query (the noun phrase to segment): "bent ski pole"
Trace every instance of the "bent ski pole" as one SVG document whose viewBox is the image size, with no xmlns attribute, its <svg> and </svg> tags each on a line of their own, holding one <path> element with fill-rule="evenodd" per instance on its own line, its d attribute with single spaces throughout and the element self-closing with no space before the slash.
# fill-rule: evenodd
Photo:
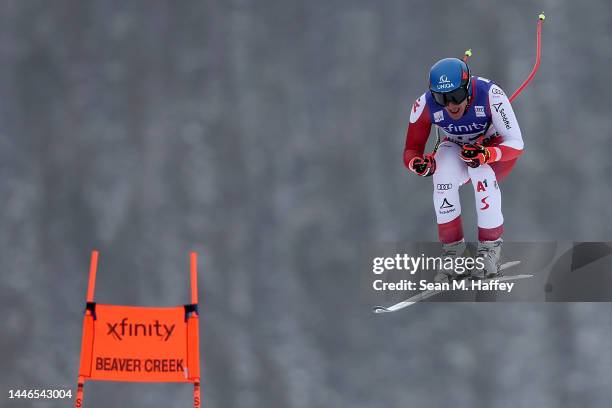
<svg viewBox="0 0 612 408">
<path fill-rule="evenodd" d="M 538 17 L 537 30 L 536 61 L 533 68 L 529 75 L 525 80 L 510 97 L 509 100 L 511 103 L 522 91 L 531 81 L 534 77 L 538 69 L 540 64 L 541 54 L 541 30 L 542 24 L 545 18 L 544 13 L 540 13 Z M 490 122 L 486 129 L 482 134 L 475 142 L 479 144 L 483 142 L 486 137 L 486 132 L 489 128 Z"/>
<path fill-rule="evenodd" d="M 522 91 L 531 81 L 534 77 L 538 69 L 540 64 L 541 54 L 541 33 L 543 21 L 546 19 L 544 13 L 540 13 L 538 17 L 537 30 L 537 40 L 536 57 L 536 61 L 532 70 L 528 77 L 513 94 L 512 94 L 509 99 L 511 103 Z"/>
<path fill-rule="evenodd" d="M 517 97 L 532 80 L 535 76 L 536 73 L 539 68 L 541 57 L 541 34 L 543 21 L 545 20 L 545 16 L 543 12 L 538 15 L 537 32 L 536 61 L 529 75 L 525 80 L 510 97 L 508 101 L 512 102 Z M 436 127 L 436 134 L 437 138 L 436 143 L 431 155 L 435 155 L 441 142 L 441 138 L 439 132 L 438 127 Z M 471 49 L 468 49 L 465 53 L 463 61 L 467 63 L 467 59 L 471 54 Z M 486 131 L 476 140 L 476 143 L 482 143 L 485 137 Z"/>
</svg>

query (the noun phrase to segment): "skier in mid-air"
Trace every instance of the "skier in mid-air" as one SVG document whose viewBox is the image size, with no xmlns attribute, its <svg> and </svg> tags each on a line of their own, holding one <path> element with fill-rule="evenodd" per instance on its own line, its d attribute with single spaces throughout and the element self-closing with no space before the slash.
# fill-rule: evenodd
<svg viewBox="0 0 612 408">
<path fill-rule="evenodd" d="M 483 258 L 484 268 L 471 271 L 471 277 L 475 279 L 489 278 L 499 274 L 504 219 L 501 210 L 501 193 L 498 182 L 508 175 L 523 149 L 522 135 L 510 102 L 503 90 L 489 79 L 472 76 L 466 63 L 458 58 L 445 58 L 434 64 L 429 73 L 429 90 L 419 97 L 412 106 L 403 157 L 406 167 L 419 176 L 432 176 L 434 189 L 433 198 L 437 219 L 439 239 L 443 248 L 443 257 L 462 256 L 466 249 L 462 226 L 459 187 L 471 180 L 474 190 L 477 208 L 478 240 L 477 257 Z M 424 150 L 432 125 L 437 126 L 442 134 L 442 140 L 435 154 L 424 154 Z M 442 282 L 459 277 L 455 272 L 442 269 L 435 276 L 435 281 Z"/>
</svg>

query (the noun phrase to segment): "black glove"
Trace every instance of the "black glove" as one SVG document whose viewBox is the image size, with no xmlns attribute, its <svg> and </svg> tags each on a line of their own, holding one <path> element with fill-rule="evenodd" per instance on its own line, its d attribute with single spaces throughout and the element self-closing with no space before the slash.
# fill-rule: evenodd
<svg viewBox="0 0 612 408">
<path fill-rule="evenodd" d="M 463 145 L 461 153 L 461 159 L 466 162 L 469 167 L 475 168 L 480 166 L 489 162 L 491 158 L 491 153 L 490 148 L 486 147 L 481 144 L 476 143 L 471 145 Z"/>
<path fill-rule="evenodd" d="M 409 165 L 409 169 L 418 175 L 425 177 L 433 175 L 435 171 L 436 167 L 436 163 L 433 155 L 427 154 L 422 157 L 415 157 L 410 160 Z"/>
</svg>

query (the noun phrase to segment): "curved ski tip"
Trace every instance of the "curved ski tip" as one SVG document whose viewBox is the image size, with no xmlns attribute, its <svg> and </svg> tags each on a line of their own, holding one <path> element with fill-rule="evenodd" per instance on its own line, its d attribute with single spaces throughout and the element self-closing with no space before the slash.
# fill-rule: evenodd
<svg viewBox="0 0 612 408">
<path fill-rule="evenodd" d="M 390 310 L 385 307 L 381 306 L 376 306 L 374 307 L 373 307 L 372 311 L 377 314 L 382 313 L 390 312 Z"/>
<path fill-rule="evenodd" d="M 520 264 L 522 262 L 519 260 L 515 261 L 511 261 L 503 263 L 500 267 L 501 270 L 506 269 Z"/>
</svg>

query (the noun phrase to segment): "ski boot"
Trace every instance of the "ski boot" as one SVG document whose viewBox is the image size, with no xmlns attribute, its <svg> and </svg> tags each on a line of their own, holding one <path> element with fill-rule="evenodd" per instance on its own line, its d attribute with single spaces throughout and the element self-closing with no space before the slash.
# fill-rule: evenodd
<svg viewBox="0 0 612 408">
<path fill-rule="evenodd" d="M 500 238 L 494 241 L 479 241 L 476 258 L 482 258 L 484 266 L 483 268 L 475 267 L 471 273 L 471 278 L 476 280 L 494 278 L 492 277 L 500 276 L 501 252 L 503 240 Z"/>
<path fill-rule="evenodd" d="M 443 251 L 441 257 L 443 265 L 445 260 L 449 258 L 455 258 L 463 256 L 466 250 L 466 244 L 464 239 L 451 243 L 443 243 L 442 246 Z M 436 274 L 434 277 L 434 282 L 439 283 L 446 283 L 452 280 L 459 279 L 466 276 L 458 274 L 452 269 L 447 270 L 442 267 Z"/>
</svg>

